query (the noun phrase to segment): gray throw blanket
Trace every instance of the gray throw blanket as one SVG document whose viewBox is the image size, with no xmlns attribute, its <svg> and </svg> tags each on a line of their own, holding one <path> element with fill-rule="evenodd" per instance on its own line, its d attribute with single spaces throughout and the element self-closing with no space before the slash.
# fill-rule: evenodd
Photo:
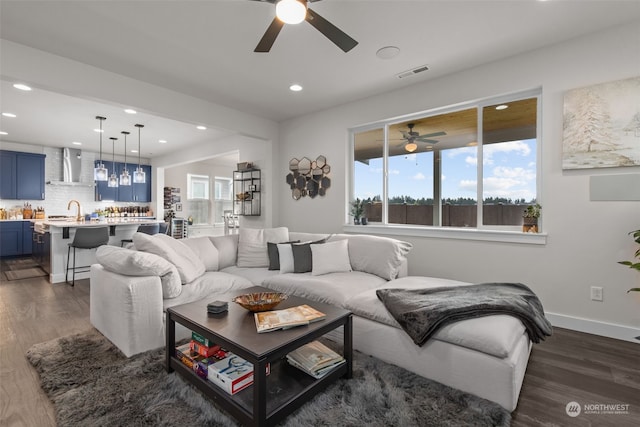
<svg viewBox="0 0 640 427">
<path fill-rule="evenodd" d="M 424 345 L 442 326 L 462 320 L 500 314 L 511 315 L 521 320 L 531 340 L 536 344 L 552 334 L 551 325 L 544 315 L 543 307 L 537 296 L 525 285 L 517 283 L 489 283 L 466 286 L 419 289 L 377 289 L 377 297 L 383 302 L 390 313 L 418 346 Z"/>
</svg>

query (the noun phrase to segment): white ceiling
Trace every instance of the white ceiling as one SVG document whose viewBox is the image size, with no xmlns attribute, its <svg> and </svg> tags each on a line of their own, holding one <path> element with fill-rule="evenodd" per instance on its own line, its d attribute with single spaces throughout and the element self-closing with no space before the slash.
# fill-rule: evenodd
<svg viewBox="0 0 640 427">
<path fill-rule="evenodd" d="M 309 24 L 285 25 L 270 53 L 253 53 L 254 48 L 276 13 L 273 4 L 245 0 L 207 1 L 146 1 L 0 0 L 0 36 L 5 39 L 275 121 L 281 121 L 396 89 L 596 31 L 640 19 L 640 0 L 623 1 L 449 0 L 400 1 L 326 0 L 311 3 L 309 7 L 360 42 L 351 52 L 344 53 Z M 0 129 L 9 133 L 4 140 L 54 146 L 70 146 L 71 141 L 81 141 L 83 149 L 98 150 L 95 115 L 108 116 L 105 126 L 119 138 L 121 129 L 135 132 L 134 123 L 143 123 L 143 157 L 152 157 L 227 135 L 229 131 L 211 129 L 197 132 L 195 125 L 143 114 L 131 117 L 121 111 L 130 105 L 106 105 L 94 100 L 71 97 L 41 90 L 25 93 L 14 90 L 3 80 L 1 108 L 19 115 L 13 119 L 1 117 Z M 400 47 L 401 53 L 388 61 L 376 57 L 376 50 L 389 45 Z M 401 80 L 394 75 L 427 64 L 430 71 Z M 300 83 L 305 90 L 295 93 L 287 90 L 292 83 Z M 127 139 L 137 144 L 137 133 Z M 168 140 L 167 144 L 156 143 L 160 139 Z"/>
</svg>

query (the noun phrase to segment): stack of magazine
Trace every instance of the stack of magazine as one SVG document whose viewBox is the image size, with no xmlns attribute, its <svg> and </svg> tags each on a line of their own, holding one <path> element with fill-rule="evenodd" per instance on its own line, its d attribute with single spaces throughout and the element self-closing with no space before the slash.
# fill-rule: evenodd
<svg viewBox="0 0 640 427">
<path fill-rule="evenodd" d="M 313 341 L 291 352 L 287 356 L 288 363 L 312 376 L 318 380 L 340 366 L 347 362 L 343 357 L 318 341 Z"/>
</svg>

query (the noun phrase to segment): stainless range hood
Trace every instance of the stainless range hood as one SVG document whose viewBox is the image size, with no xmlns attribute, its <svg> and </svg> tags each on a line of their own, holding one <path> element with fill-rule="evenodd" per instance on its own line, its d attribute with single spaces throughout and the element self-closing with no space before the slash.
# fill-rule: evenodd
<svg viewBox="0 0 640 427">
<path fill-rule="evenodd" d="M 62 181 L 48 181 L 47 184 L 54 185 L 79 186 L 86 186 L 93 187 L 94 183 L 81 182 L 82 153 L 80 149 L 66 148 L 67 147 L 61 149 L 62 153 Z"/>
</svg>

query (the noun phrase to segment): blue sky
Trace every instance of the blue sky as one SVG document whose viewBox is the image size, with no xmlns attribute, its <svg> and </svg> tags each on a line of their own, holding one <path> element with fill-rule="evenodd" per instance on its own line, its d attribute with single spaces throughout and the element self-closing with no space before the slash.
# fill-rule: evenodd
<svg viewBox="0 0 640 427">
<path fill-rule="evenodd" d="M 502 197 L 514 199 L 523 198 L 528 201 L 536 197 L 536 139 L 492 144 L 484 146 L 484 197 Z M 389 193 L 390 197 L 406 195 L 416 198 L 433 197 L 433 153 L 428 152 L 389 157 Z M 477 147 L 464 147 L 442 151 L 442 198 L 477 198 Z M 368 166 L 356 161 L 355 174 L 355 197 L 366 198 L 382 194 L 382 182 L 383 176 L 382 159 L 373 159 Z"/>
</svg>

